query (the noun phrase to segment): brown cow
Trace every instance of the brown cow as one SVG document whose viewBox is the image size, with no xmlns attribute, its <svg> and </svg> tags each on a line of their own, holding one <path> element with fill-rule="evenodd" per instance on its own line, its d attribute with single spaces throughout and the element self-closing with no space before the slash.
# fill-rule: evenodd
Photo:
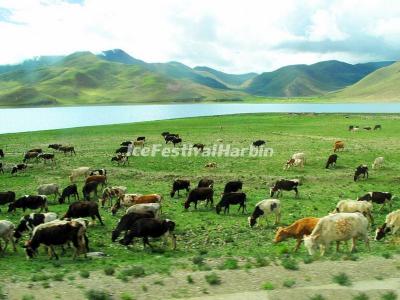
<svg viewBox="0 0 400 300">
<path fill-rule="evenodd" d="M 319 220 L 319 218 L 308 217 L 310 218 L 306 218 L 300 219 L 295 222 L 287 227 L 279 227 L 276 233 L 274 241 L 276 243 L 283 241 L 290 237 L 292 238 L 296 238 L 297 242 L 294 250 L 296 253 L 301 244 L 304 235 L 310 235 Z"/>
<path fill-rule="evenodd" d="M 340 149 L 344 150 L 345 146 L 344 147 L 344 142 L 342 141 L 336 141 L 334 145 L 334 147 L 333 151 L 335 152 L 339 150 Z"/>
<path fill-rule="evenodd" d="M 104 175 L 94 175 L 87 177 L 85 181 L 85 184 L 87 184 L 91 182 L 96 182 L 103 185 L 101 186 L 104 186 L 107 182 L 107 177 Z"/>
<path fill-rule="evenodd" d="M 119 208 L 124 207 L 129 207 L 136 204 L 153 203 L 160 203 L 162 199 L 162 196 L 158 194 L 150 194 L 146 195 L 136 194 L 125 194 L 120 197 L 116 202 L 111 209 L 111 211 L 113 215 L 117 212 Z"/>
</svg>

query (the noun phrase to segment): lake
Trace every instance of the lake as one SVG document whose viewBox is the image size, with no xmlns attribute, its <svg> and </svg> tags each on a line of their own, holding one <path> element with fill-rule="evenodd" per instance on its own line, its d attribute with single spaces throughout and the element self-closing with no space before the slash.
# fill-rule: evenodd
<svg viewBox="0 0 400 300">
<path fill-rule="evenodd" d="M 218 104 L 181 104 L 145 105 L 101 106 L 61 107 L 41 108 L 20 108 L 0 109 L 0 134 L 31 131 L 78 127 L 100 125 L 126 123 L 169 119 L 202 116 L 222 115 L 244 113 L 266 113 L 270 112 L 277 113 L 400 113 L 400 103 L 370 104 L 257 104 Z"/>
</svg>

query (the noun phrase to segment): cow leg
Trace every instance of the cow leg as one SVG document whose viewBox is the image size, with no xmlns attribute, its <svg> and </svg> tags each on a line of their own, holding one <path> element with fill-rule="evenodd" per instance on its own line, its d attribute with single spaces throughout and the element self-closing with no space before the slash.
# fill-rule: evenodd
<svg viewBox="0 0 400 300">
<path fill-rule="evenodd" d="M 298 237 L 296 243 L 294 250 L 294 252 L 297 252 L 302 242 L 302 237 Z"/>
<path fill-rule="evenodd" d="M 322 244 L 320 244 L 319 249 L 320 247 L 320 252 L 321 256 L 324 256 L 326 251 L 326 247 L 327 249 L 326 245 Z"/>
<path fill-rule="evenodd" d="M 11 234 L 9 238 L 11 241 L 11 243 L 13 247 L 13 251 L 16 252 L 17 252 L 17 250 L 14 239 L 13 234 Z"/>
<path fill-rule="evenodd" d="M 356 251 L 356 242 L 357 238 L 355 237 L 353 237 L 352 240 L 351 251 L 352 253 Z"/>
<path fill-rule="evenodd" d="M 145 249 L 147 244 L 150 248 L 153 248 L 150 244 L 147 236 L 146 236 L 142 238 L 144 239 L 143 240 L 144 247 Z"/>
<path fill-rule="evenodd" d="M 365 235 L 364 238 L 365 244 L 369 252 L 370 250 L 371 252 L 371 248 L 370 247 L 368 235 Z"/>
<path fill-rule="evenodd" d="M 340 241 L 336 241 L 336 252 L 340 252 Z"/>
<path fill-rule="evenodd" d="M 104 224 L 98 211 L 96 214 L 96 216 L 100 222 L 101 225 L 104 226 Z M 94 217 L 93 218 L 94 220 Z"/>
</svg>

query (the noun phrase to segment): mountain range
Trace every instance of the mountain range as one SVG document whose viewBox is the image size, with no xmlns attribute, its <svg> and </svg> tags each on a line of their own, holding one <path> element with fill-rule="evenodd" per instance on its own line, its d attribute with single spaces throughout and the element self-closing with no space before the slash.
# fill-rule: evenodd
<svg viewBox="0 0 400 300">
<path fill-rule="evenodd" d="M 78 105 L 89 104 L 178 102 L 225 101 L 246 101 L 251 98 L 280 97 L 311 97 L 320 96 L 337 99 L 344 97 L 360 99 L 366 97 L 381 99 L 380 89 L 385 89 L 385 99 L 389 100 L 398 97 L 397 88 L 399 64 L 391 61 L 366 63 L 353 65 L 337 61 L 325 61 L 310 65 L 294 65 L 283 67 L 273 72 L 237 74 L 229 74 L 204 66 L 192 68 L 178 62 L 156 63 L 148 63 L 133 57 L 119 49 L 113 49 L 96 55 L 90 52 L 77 52 L 67 56 L 46 56 L 28 60 L 20 64 L 0 66 L 0 106 Z"/>
</svg>

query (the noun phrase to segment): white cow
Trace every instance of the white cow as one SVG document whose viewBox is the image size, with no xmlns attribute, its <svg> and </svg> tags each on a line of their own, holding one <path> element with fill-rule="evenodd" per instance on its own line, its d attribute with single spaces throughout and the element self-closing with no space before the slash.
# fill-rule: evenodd
<svg viewBox="0 0 400 300">
<path fill-rule="evenodd" d="M 396 234 L 400 228 L 400 209 L 390 213 L 386 216 L 385 223 L 380 227 L 376 230 L 375 239 L 377 241 L 382 239 L 387 233 L 391 232 L 392 234 Z"/>
<path fill-rule="evenodd" d="M 372 225 L 374 221 L 372 215 L 372 211 L 373 207 L 372 202 L 365 201 L 349 200 L 342 200 L 337 203 L 334 213 L 352 213 L 357 212 L 361 213 L 368 218 Z"/>
<path fill-rule="evenodd" d="M 75 182 L 76 178 L 81 177 L 81 176 L 86 178 L 88 176 L 90 172 L 90 168 L 88 167 L 80 167 L 76 169 L 71 170 L 71 176 L 70 174 L 69 178 L 71 182 Z"/>
<path fill-rule="evenodd" d="M 15 229 L 15 227 L 13 223 L 7 220 L 0 220 L 0 238 L 4 240 L 5 244 L 4 248 L 3 250 L 0 242 L 0 253 L 4 251 L 4 253 L 8 245 L 8 242 L 11 242 L 13 247 L 13 250 L 16 251 L 16 248 L 13 235 L 14 235 Z"/>
<path fill-rule="evenodd" d="M 126 214 L 131 213 L 137 213 L 141 214 L 149 212 L 152 212 L 156 218 L 158 218 L 161 212 L 161 204 L 159 203 L 144 203 L 142 204 L 136 204 L 131 206 L 126 210 Z"/>
<path fill-rule="evenodd" d="M 304 243 L 310 255 L 314 255 L 318 247 L 320 248 L 320 252 L 322 256 L 324 255 L 326 250 L 333 241 L 337 242 L 337 249 L 338 251 L 340 241 L 346 241 L 352 239 L 352 244 L 351 251 L 355 251 L 356 241 L 358 238 L 362 238 L 369 250 L 368 227 L 368 220 L 362 214 L 357 212 L 358 213 L 342 213 L 332 214 L 321 218 L 312 232 L 311 235 L 304 237 Z"/>
<path fill-rule="evenodd" d="M 280 200 L 276 199 L 267 199 L 261 201 L 257 203 L 251 217 L 248 218 L 249 226 L 252 227 L 257 223 L 257 219 L 262 216 L 265 217 L 266 222 L 268 225 L 267 215 L 271 214 L 275 215 L 275 224 L 278 224 L 280 222 L 281 212 L 281 205 Z"/>
<path fill-rule="evenodd" d="M 381 168 L 383 165 L 384 161 L 384 157 L 377 157 L 374 161 L 372 165 L 372 169 Z"/>
</svg>

